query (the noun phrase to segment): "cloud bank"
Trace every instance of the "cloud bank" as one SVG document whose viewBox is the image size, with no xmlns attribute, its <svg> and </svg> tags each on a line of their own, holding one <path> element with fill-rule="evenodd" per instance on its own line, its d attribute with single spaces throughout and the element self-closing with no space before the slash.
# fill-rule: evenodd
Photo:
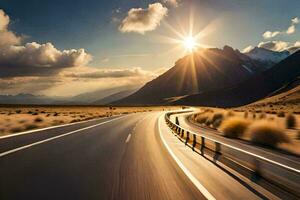
<svg viewBox="0 0 300 200">
<path fill-rule="evenodd" d="M 21 45 L 22 37 L 18 36 L 7 28 L 10 22 L 10 18 L 5 13 L 3 10 L 0 10 L 0 77 L 32 76 L 34 75 L 37 76 L 41 75 L 43 76 L 52 75 L 57 73 L 61 70 L 65 68 L 80 66 L 85 65 L 92 59 L 91 55 L 87 54 L 84 49 L 75 49 L 65 50 L 61 51 L 55 48 L 52 43 L 41 44 L 34 42 L 24 44 L 26 45 Z"/>
<path fill-rule="evenodd" d="M 299 50 L 300 50 L 300 41 L 296 41 L 296 42 L 291 44 L 291 43 L 283 41 L 267 41 L 265 42 L 260 42 L 257 46 L 257 47 L 279 52 L 284 51 L 288 51 L 291 53 L 293 53 Z M 242 50 L 243 53 L 247 53 L 251 51 L 251 50 L 255 48 L 251 45 Z"/>
<path fill-rule="evenodd" d="M 160 3 L 156 3 L 152 4 L 149 4 L 148 8 L 147 9 L 137 8 L 133 8 L 129 10 L 127 15 L 125 19 L 124 18 L 118 29 L 122 32 L 134 32 L 142 34 L 145 34 L 145 32 L 152 31 L 156 29 L 160 24 L 160 23 L 167 14 L 168 10 L 166 7 L 165 7 Z"/>
</svg>

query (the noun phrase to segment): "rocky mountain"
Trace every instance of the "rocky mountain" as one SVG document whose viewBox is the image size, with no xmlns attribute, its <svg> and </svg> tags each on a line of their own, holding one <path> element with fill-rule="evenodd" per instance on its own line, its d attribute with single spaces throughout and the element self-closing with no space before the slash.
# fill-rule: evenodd
<svg viewBox="0 0 300 200">
<path fill-rule="evenodd" d="M 290 55 L 290 52 L 288 51 L 283 51 L 279 52 L 266 49 L 257 47 L 256 47 L 247 53 L 244 53 L 253 60 L 257 61 L 262 68 L 267 69 L 278 63 L 286 58 Z"/>
<path fill-rule="evenodd" d="M 212 48 L 210 49 L 202 49 L 184 57 L 176 62 L 175 66 L 157 78 L 149 82 L 138 91 L 128 97 L 114 103 L 126 105 L 127 104 L 131 105 L 146 104 L 164 104 L 168 98 L 188 95 L 218 90 L 235 86 L 248 79 L 255 74 L 262 71 L 261 66 L 246 55 L 226 45 L 223 49 Z"/>
<path fill-rule="evenodd" d="M 257 74 L 246 80 L 241 83 L 229 88 L 200 93 L 184 97 L 172 103 L 174 104 L 197 105 L 213 106 L 224 107 L 231 107 L 243 105 L 256 101 L 263 98 L 271 96 L 278 93 L 279 90 L 284 91 L 283 88 L 285 88 L 289 85 L 297 80 L 300 75 L 300 50 L 280 62 L 268 70 Z"/>
</svg>

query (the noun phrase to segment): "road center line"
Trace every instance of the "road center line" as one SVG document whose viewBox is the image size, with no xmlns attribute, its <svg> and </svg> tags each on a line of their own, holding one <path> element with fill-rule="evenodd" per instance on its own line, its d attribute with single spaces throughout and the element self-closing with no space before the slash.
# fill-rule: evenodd
<svg viewBox="0 0 300 200">
<path fill-rule="evenodd" d="M 126 143 L 128 143 L 130 141 L 131 135 L 132 134 L 129 134 L 125 142 Z"/>
<path fill-rule="evenodd" d="M 214 196 L 199 182 L 197 178 L 193 176 L 193 175 L 184 165 L 171 149 L 164 138 L 162 134 L 161 127 L 161 122 L 164 116 L 164 114 L 163 114 L 159 117 L 158 122 L 158 128 L 160 137 L 163 143 L 171 156 L 182 170 L 190 180 L 203 195 L 209 200 L 215 200 Z"/>
<path fill-rule="evenodd" d="M 53 137 L 43 140 L 26 145 L 18 148 L 14 149 L 1 153 L 0 152 L 0 157 L 2 157 L 9 154 L 25 149 L 44 143 L 60 138 L 66 136 L 82 131 L 96 127 L 122 118 L 126 116 L 120 116 L 122 117 L 115 118 L 111 120 L 110 120 L 97 124 L 83 128 L 63 134 Z"/>
</svg>

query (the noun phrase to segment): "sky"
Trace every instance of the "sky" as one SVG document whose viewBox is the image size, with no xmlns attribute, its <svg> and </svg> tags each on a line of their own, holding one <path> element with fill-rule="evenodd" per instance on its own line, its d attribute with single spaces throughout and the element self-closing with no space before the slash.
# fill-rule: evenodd
<svg viewBox="0 0 300 200">
<path fill-rule="evenodd" d="M 154 1 L 146 0 L 63 0 L 0 0 L 0 94 L 7 94 L 28 93 L 52 96 L 70 96 L 95 90 L 125 86 L 142 85 L 172 67 L 176 61 L 187 53 L 180 41 L 187 36 L 192 28 L 192 35 L 200 35 L 197 42 L 205 47 L 215 47 L 222 48 L 225 44 L 246 52 L 257 46 L 277 51 L 296 49 L 300 46 L 300 7 L 299 0 L 263 0 L 158 0 Z"/>
</svg>

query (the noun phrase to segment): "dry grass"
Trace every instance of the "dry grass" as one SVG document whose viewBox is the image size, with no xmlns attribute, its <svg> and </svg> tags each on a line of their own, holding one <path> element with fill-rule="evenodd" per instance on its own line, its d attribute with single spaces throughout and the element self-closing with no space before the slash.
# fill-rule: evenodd
<svg viewBox="0 0 300 200">
<path fill-rule="evenodd" d="M 166 107 L 168 106 L 146 107 L 114 107 L 90 106 L 36 106 L 0 105 L 0 136 L 38 128 L 42 128 L 50 126 L 63 124 L 66 123 L 71 123 L 110 116 L 124 114 L 139 112 L 159 111 L 166 110 L 179 109 L 179 107 L 174 106 Z"/>
<path fill-rule="evenodd" d="M 242 137 L 244 133 L 248 127 L 250 123 L 249 121 L 242 118 L 236 117 L 230 117 L 232 118 L 225 119 L 222 123 L 220 129 L 225 137 L 234 138 L 238 138 Z"/>
<path fill-rule="evenodd" d="M 246 136 L 247 134 L 250 138 L 250 141 L 257 144 L 264 145 L 272 147 L 276 147 L 281 143 L 286 143 L 290 142 L 290 140 L 283 130 L 282 130 L 272 123 L 271 123 L 267 121 L 257 121 L 250 125 L 246 132 Z"/>
</svg>

